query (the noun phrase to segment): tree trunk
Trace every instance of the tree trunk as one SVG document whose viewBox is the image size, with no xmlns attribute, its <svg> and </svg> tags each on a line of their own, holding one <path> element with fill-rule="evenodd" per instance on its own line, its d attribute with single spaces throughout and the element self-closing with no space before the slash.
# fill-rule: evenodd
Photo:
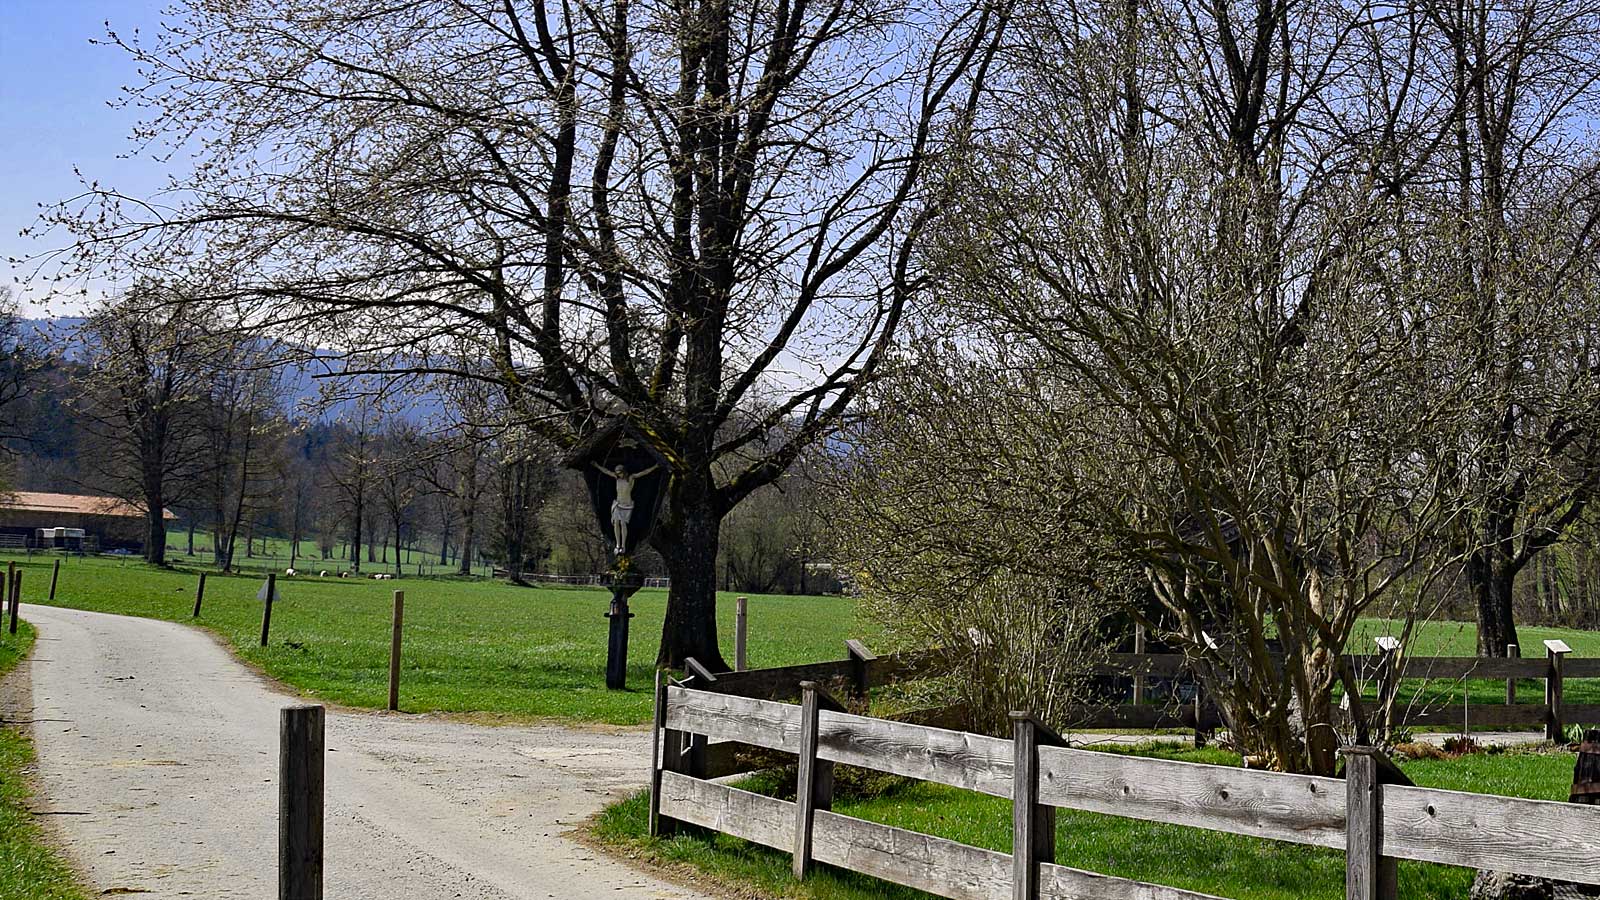
<svg viewBox="0 0 1600 900">
<path fill-rule="evenodd" d="M 362 538 L 364 507 L 364 493 L 358 489 L 354 496 L 354 514 L 352 520 L 352 533 L 349 545 L 349 556 L 352 567 L 352 571 L 356 574 L 360 574 L 360 551 Z"/>
<path fill-rule="evenodd" d="M 721 519 L 708 491 L 674 480 L 670 497 L 673 508 L 652 541 L 663 554 L 671 580 L 657 665 L 679 669 L 690 656 L 714 672 L 730 671 L 719 649 L 716 620 L 717 562 Z"/>
<path fill-rule="evenodd" d="M 195 525 L 195 521 L 192 516 L 188 522 L 187 537 L 187 555 L 191 557 L 195 555 L 194 545 Z"/>
<path fill-rule="evenodd" d="M 1515 624 L 1513 592 L 1516 572 L 1492 547 L 1475 551 L 1468 559 L 1466 569 L 1467 581 L 1477 610 L 1478 626 L 1478 654 L 1483 657 L 1505 657 L 1508 644 L 1520 644 Z"/>
<path fill-rule="evenodd" d="M 474 552 L 475 532 L 475 498 L 466 502 L 466 507 L 464 511 L 464 529 L 461 541 L 457 549 L 459 560 L 458 575 L 472 575 L 472 556 Z"/>
<path fill-rule="evenodd" d="M 154 565 L 165 566 L 166 532 L 162 491 L 163 487 L 158 477 L 154 482 L 147 480 L 145 489 L 147 505 L 146 514 L 147 529 L 144 555 L 147 562 Z"/>
</svg>

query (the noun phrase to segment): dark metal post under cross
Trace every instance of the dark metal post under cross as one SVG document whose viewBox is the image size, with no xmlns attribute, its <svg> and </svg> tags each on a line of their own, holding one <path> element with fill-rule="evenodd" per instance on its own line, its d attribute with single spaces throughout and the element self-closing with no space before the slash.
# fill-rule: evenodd
<svg viewBox="0 0 1600 900">
<path fill-rule="evenodd" d="M 608 689 L 618 690 L 625 689 L 630 620 L 634 615 L 628 608 L 628 598 L 643 586 L 643 577 L 635 573 L 623 573 L 607 575 L 604 579 L 612 589 L 612 598 L 609 610 L 604 614 L 609 620 L 609 628 L 606 673 L 606 685 Z"/>
</svg>

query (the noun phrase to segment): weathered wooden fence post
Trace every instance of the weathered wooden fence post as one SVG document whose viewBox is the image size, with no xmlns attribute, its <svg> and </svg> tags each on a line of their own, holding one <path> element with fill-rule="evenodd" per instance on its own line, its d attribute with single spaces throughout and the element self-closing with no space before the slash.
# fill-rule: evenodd
<svg viewBox="0 0 1600 900">
<path fill-rule="evenodd" d="M 860 698 L 868 697 L 870 684 L 870 663 L 878 658 L 859 639 L 849 639 L 845 643 L 850 665 L 853 696 Z"/>
<path fill-rule="evenodd" d="M 1346 900 L 1395 900 L 1397 889 L 1397 859 L 1382 855 L 1382 792 L 1384 784 L 1410 784 L 1409 780 L 1378 750 L 1367 747 L 1348 747 L 1341 751 L 1346 759 L 1347 857 Z"/>
<path fill-rule="evenodd" d="M 1134 667 L 1132 689 L 1132 704 L 1138 706 L 1144 704 L 1145 692 L 1145 677 L 1143 673 L 1143 667 L 1146 642 L 1144 625 L 1136 622 L 1134 637 L 1134 653 L 1136 657 Z"/>
<path fill-rule="evenodd" d="M 1506 705 L 1514 705 L 1517 701 L 1517 679 L 1513 676 L 1506 679 Z M 1520 649 L 1518 644 L 1508 644 L 1506 650 L 1506 658 L 1511 659 L 1520 659 Z"/>
<path fill-rule="evenodd" d="M 1392 707 L 1399 685 L 1401 644 L 1397 637 L 1386 635 L 1374 639 L 1379 648 L 1377 680 L 1377 715 L 1374 724 L 1385 740 L 1390 733 L 1393 723 Z"/>
<path fill-rule="evenodd" d="M 8 632 L 13 635 L 17 634 L 21 594 L 23 572 L 19 569 L 15 574 L 10 603 Z"/>
<path fill-rule="evenodd" d="M 404 592 L 398 590 L 393 592 L 393 604 L 391 650 L 389 664 L 389 684 L 388 709 L 392 711 L 398 710 L 402 640 Z"/>
<path fill-rule="evenodd" d="M 816 809 L 830 810 L 833 790 L 833 763 L 818 758 L 820 710 L 842 711 L 842 706 L 811 680 L 800 682 L 802 695 L 800 729 L 800 745 L 795 807 L 795 827 L 792 871 L 797 879 L 804 879 L 811 868 L 814 820 Z"/>
<path fill-rule="evenodd" d="M 1014 710 L 1010 715 L 1013 726 L 1014 765 L 1013 776 L 1013 900 L 1039 900 L 1041 864 L 1055 862 L 1056 809 L 1038 802 L 1040 770 L 1038 750 L 1040 746 L 1063 746 L 1064 742 L 1059 736 L 1029 713 Z"/>
<path fill-rule="evenodd" d="M 275 573 L 269 573 L 267 583 L 264 589 L 264 607 L 260 643 L 260 647 L 266 647 L 268 643 L 272 607 L 275 596 Z"/>
<path fill-rule="evenodd" d="M 324 708 L 320 706 L 295 706 L 282 709 L 280 735 L 279 900 L 323 900 L 323 849 L 324 729 Z"/>
<path fill-rule="evenodd" d="M 1563 688 L 1563 658 L 1571 649 L 1565 642 L 1558 640 L 1545 640 L 1544 644 L 1547 650 L 1548 664 L 1546 683 L 1546 739 L 1553 742 L 1559 741 L 1563 738 L 1564 724 L 1562 716 Z"/>
<path fill-rule="evenodd" d="M 748 670 L 747 649 L 748 623 L 748 598 L 740 595 L 736 600 L 735 655 L 735 670 L 741 672 Z"/>
<path fill-rule="evenodd" d="M 684 747 L 680 771 L 697 778 L 705 778 L 707 773 L 707 752 L 708 738 L 702 734 L 686 733 L 683 743 Z M 685 683 L 693 682 L 693 686 L 700 689 L 710 689 L 719 679 L 694 657 L 687 657 L 685 661 L 685 669 L 689 677 Z"/>
<path fill-rule="evenodd" d="M 61 560 L 58 558 L 54 560 L 51 582 L 49 590 L 49 601 L 53 603 L 56 596 L 56 589 L 60 570 Z"/>
<path fill-rule="evenodd" d="M 663 819 L 660 813 L 662 771 L 677 771 L 677 763 L 681 750 L 682 735 L 677 732 L 664 732 L 666 723 L 668 679 L 663 669 L 657 668 L 655 682 L 655 700 L 652 735 L 649 817 L 649 836 L 654 837 L 663 836 L 672 832 L 672 821 Z"/>
<path fill-rule="evenodd" d="M 200 573 L 195 595 L 195 599 L 192 614 L 192 618 L 197 618 L 201 613 L 203 599 L 207 575 L 205 572 Z"/>
</svg>

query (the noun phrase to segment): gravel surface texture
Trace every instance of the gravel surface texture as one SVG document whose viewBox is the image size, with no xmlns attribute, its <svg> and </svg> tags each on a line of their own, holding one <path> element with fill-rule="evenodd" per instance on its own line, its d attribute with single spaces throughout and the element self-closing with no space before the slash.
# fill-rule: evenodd
<svg viewBox="0 0 1600 900">
<path fill-rule="evenodd" d="M 22 608 L 41 633 L 31 663 L 32 709 L 13 713 L 31 721 L 39 757 L 39 808 L 92 888 L 102 894 L 144 897 L 276 898 L 278 709 L 301 702 L 248 669 L 200 630 L 165 622 L 30 605 Z M 694 898 L 700 895 L 652 878 L 573 839 L 572 831 L 607 802 L 641 786 L 647 778 L 649 734 L 639 730 L 484 726 L 428 716 L 330 710 L 327 719 L 325 895 L 329 900 L 547 900 Z"/>
</svg>

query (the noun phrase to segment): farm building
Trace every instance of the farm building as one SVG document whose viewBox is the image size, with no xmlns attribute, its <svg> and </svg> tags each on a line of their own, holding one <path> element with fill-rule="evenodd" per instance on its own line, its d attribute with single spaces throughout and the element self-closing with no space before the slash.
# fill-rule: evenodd
<svg viewBox="0 0 1600 900">
<path fill-rule="evenodd" d="M 92 552 L 119 549 L 135 551 L 142 549 L 145 532 L 144 510 L 121 499 L 100 496 L 20 491 L 0 495 L 0 543 L 11 546 L 52 547 Z M 164 509 L 164 517 L 171 522 L 178 517 Z M 80 537 L 74 531 L 81 531 L 81 541 L 72 539 Z"/>
</svg>

